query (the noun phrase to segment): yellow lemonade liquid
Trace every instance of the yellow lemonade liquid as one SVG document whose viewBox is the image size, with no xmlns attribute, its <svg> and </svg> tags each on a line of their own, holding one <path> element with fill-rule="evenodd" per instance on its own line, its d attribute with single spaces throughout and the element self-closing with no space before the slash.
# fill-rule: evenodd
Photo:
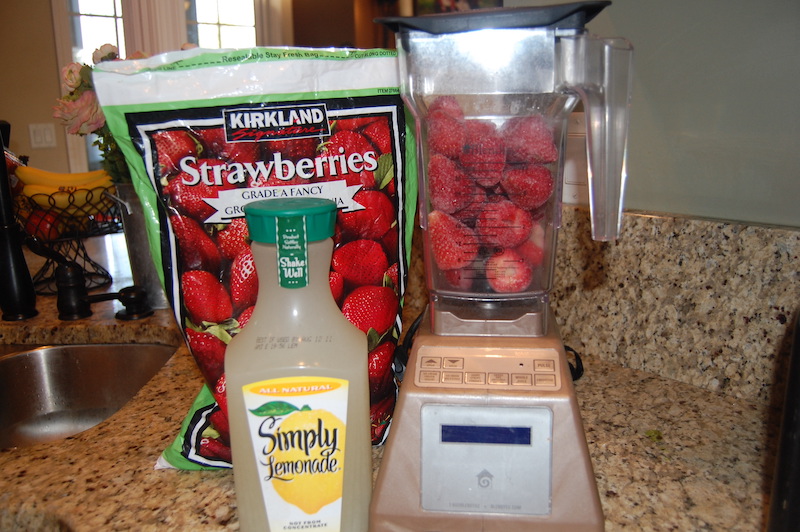
<svg viewBox="0 0 800 532">
<path fill-rule="evenodd" d="M 278 244 L 258 242 L 262 231 L 254 226 L 254 213 L 246 209 L 259 281 L 258 305 L 246 327 L 227 345 L 225 364 L 234 476 L 240 526 L 243 531 L 265 531 L 304 530 L 354 532 L 367 531 L 372 476 L 366 336 L 343 316 L 331 295 L 328 278 L 333 243 L 330 238 L 315 240 L 321 234 L 309 228 L 306 259 L 279 257 Z M 269 200 L 250 205 L 264 204 L 286 200 Z M 282 288 L 283 281 L 297 288 Z M 280 219 L 275 230 L 280 234 Z M 292 236 L 288 246 L 296 244 Z"/>
</svg>

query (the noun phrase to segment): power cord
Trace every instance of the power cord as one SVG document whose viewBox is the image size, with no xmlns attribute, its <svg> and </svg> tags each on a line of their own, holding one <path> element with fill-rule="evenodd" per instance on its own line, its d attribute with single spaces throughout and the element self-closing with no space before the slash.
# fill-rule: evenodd
<svg viewBox="0 0 800 532">
<path fill-rule="evenodd" d="M 396 346 L 393 363 L 395 375 L 398 381 L 402 382 L 407 365 L 410 352 L 413 342 L 415 336 L 424 316 L 427 314 L 423 310 L 409 327 L 403 340 Z"/>
<path fill-rule="evenodd" d="M 584 373 L 584 367 L 580 355 L 576 350 L 569 346 L 564 345 L 565 349 L 568 353 L 572 354 L 575 360 L 575 365 L 570 361 L 568 361 L 570 371 L 573 381 L 576 381 L 582 377 Z"/>
</svg>

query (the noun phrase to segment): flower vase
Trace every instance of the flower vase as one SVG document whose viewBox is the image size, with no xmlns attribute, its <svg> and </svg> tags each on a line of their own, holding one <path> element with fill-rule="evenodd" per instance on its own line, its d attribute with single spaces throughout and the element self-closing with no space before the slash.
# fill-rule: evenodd
<svg viewBox="0 0 800 532">
<path fill-rule="evenodd" d="M 134 284 L 146 289 L 149 304 L 151 308 L 158 309 L 171 308 L 157 271 L 150 250 L 142 205 L 133 185 L 129 183 L 116 183 L 116 190 L 120 202 L 120 209 L 124 234 L 126 241 L 132 276 Z"/>
</svg>

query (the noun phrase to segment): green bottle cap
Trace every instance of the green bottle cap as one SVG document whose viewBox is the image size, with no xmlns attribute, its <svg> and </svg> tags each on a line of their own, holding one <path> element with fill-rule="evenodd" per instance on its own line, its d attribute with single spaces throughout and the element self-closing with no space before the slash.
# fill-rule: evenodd
<svg viewBox="0 0 800 532">
<path fill-rule="evenodd" d="M 324 240 L 333 236 L 336 218 L 336 205 L 334 201 L 322 198 L 307 197 L 305 198 L 280 198 L 255 201 L 244 206 L 244 211 L 249 230 L 249 237 L 256 242 L 272 244 L 277 243 L 277 219 L 305 219 L 306 233 L 308 242 Z"/>
</svg>

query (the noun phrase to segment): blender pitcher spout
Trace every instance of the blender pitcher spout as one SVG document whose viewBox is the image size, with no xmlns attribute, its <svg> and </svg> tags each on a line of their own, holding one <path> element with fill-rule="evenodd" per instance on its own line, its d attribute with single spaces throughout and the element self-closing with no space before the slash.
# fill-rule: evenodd
<svg viewBox="0 0 800 532">
<path fill-rule="evenodd" d="M 628 129 L 632 88 L 632 64 L 633 48 L 630 42 L 623 38 L 604 39 L 588 34 L 561 37 L 559 41 L 561 90 L 577 93 L 583 104 L 586 116 L 588 172 L 592 238 L 597 241 L 612 241 L 619 238 L 621 230 L 623 199 L 627 173 L 626 165 Z"/>
</svg>

